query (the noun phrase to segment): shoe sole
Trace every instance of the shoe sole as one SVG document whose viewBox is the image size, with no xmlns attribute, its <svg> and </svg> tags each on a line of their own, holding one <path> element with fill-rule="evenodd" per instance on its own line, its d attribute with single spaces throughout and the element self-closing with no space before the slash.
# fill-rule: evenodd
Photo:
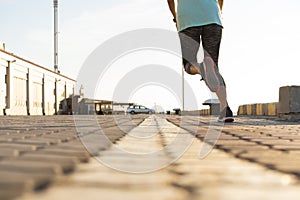
<svg viewBox="0 0 300 200">
<path fill-rule="evenodd" d="M 230 123 L 234 122 L 234 118 L 229 117 L 227 118 L 220 119 L 217 121 L 226 123 Z"/>
<path fill-rule="evenodd" d="M 204 60 L 203 64 L 205 73 L 205 77 L 204 79 L 206 83 L 206 84 L 212 92 L 215 92 L 219 90 L 220 88 L 220 83 L 215 71 L 214 65 L 214 61 L 209 57 L 205 57 Z"/>
</svg>

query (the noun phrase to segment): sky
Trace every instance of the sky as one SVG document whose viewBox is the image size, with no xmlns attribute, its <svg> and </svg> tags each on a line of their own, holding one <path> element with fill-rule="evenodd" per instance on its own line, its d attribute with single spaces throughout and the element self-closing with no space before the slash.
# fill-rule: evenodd
<svg viewBox="0 0 300 200">
<path fill-rule="evenodd" d="M 300 85 L 299 77 L 300 29 L 298 19 L 300 19 L 300 0 L 254 0 L 250 1 L 232 0 L 225 1 L 222 14 L 224 27 L 219 62 L 220 71 L 226 81 L 229 104 L 236 113 L 239 105 L 243 104 L 277 102 L 279 97 L 279 87 L 290 85 Z M 167 0 L 59 0 L 59 66 L 61 73 L 76 80 L 82 66 L 91 53 L 105 42 L 114 37 L 130 31 L 146 28 L 157 28 L 177 32 L 168 9 Z M 0 41 L 6 43 L 6 50 L 48 68 L 53 70 L 53 0 L 0 0 L 1 15 L 0 20 Z M 181 62 L 179 58 L 159 51 L 145 51 L 129 54 L 114 62 L 99 81 L 95 98 L 118 101 L 120 99 L 113 99 L 116 84 L 133 69 L 140 66 L 153 63 L 164 65 L 181 75 Z M 128 101 L 137 103 L 152 107 L 157 104 L 167 110 L 182 106 L 182 100 L 167 87 L 157 84 L 146 84 L 131 92 Z M 192 88 L 197 100 L 197 105 L 184 104 L 187 110 L 203 109 L 202 102 L 213 97 L 203 82 L 199 82 L 200 76 L 191 76 L 186 74 L 185 79 Z M 180 87 L 180 80 L 178 80 L 178 87 Z"/>
</svg>

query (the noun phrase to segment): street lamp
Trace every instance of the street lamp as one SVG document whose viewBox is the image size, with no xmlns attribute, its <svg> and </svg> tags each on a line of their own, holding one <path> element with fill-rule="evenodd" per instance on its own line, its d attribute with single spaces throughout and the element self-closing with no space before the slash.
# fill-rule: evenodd
<svg viewBox="0 0 300 200">
<path fill-rule="evenodd" d="M 183 67 L 182 70 L 182 111 L 184 111 L 185 107 L 185 100 L 184 95 L 185 97 L 184 92 L 185 94 L 184 87 L 184 74 L 185 72 Z"/>
<path fill-rule="evenodd" d="M 54 10 L 54 71 L 59 73 L 58 66 L 58 0 L 53 0 Z"/>
</svg>

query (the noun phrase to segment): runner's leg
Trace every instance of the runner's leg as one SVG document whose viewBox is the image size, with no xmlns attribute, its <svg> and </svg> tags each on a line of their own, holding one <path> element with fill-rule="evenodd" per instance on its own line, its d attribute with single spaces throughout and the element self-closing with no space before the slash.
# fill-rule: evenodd
<svg viewBox="0 0 300 200">
<path fill-rule="evenodd" d="M 221 42 L 222 34 L 222 27 L 218 25 L 214 24 L 210 25 L 208 25 L 203 27 L 202 36 L 202 45 L 204 49 L 205 55 L 206 56 L 210 56 L 213 60 L 215 63 L 214 68 L 215 66 L 215 71 L 219 79 L 220 84 L 220 88 L 216 91 L 216 95 L 218 96 L 220 103 L 220 108 L 221 112 L 227 105 L 228 107 L 227 98 L 227 94 L 225 82 L 219 71 L 218 65 L 219 51 Z"/>
<path fill-rule="evenodd" d="M 186 29 L 179 32 L 179 36 L 181 44 L 182 55 L 183 61 L 183 66 L 186 72 L 191 75 L 200 74 L 200 71 L 198 65 L 197 58 L 197 54 L 199 50 L 200 44 L 200 27 L 191 27 Z"/>
</svg>

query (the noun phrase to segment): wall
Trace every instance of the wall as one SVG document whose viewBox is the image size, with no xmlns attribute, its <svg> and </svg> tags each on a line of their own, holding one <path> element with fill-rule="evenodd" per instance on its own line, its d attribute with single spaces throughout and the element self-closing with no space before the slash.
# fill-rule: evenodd
<svg viewBox="0 0 300 200">
<path fill-rule="evenodd" d="M 238 115 L 259 116 L 277 116 L 277 109 L 278 103 L 276 102 L 272 102 L 274 103 L 266 103 L 250 104 L 240 105 L 238 109 Z"/>
<path fill-rule="evenodd" d="M 57 114 L 59 107 L 59 102 L 68 97 L 73 95 L 74 90 L 75 80 L 72 79 L 29 61 L 0 49 L 0 115 L 50 115 Z"/>
</svg>

